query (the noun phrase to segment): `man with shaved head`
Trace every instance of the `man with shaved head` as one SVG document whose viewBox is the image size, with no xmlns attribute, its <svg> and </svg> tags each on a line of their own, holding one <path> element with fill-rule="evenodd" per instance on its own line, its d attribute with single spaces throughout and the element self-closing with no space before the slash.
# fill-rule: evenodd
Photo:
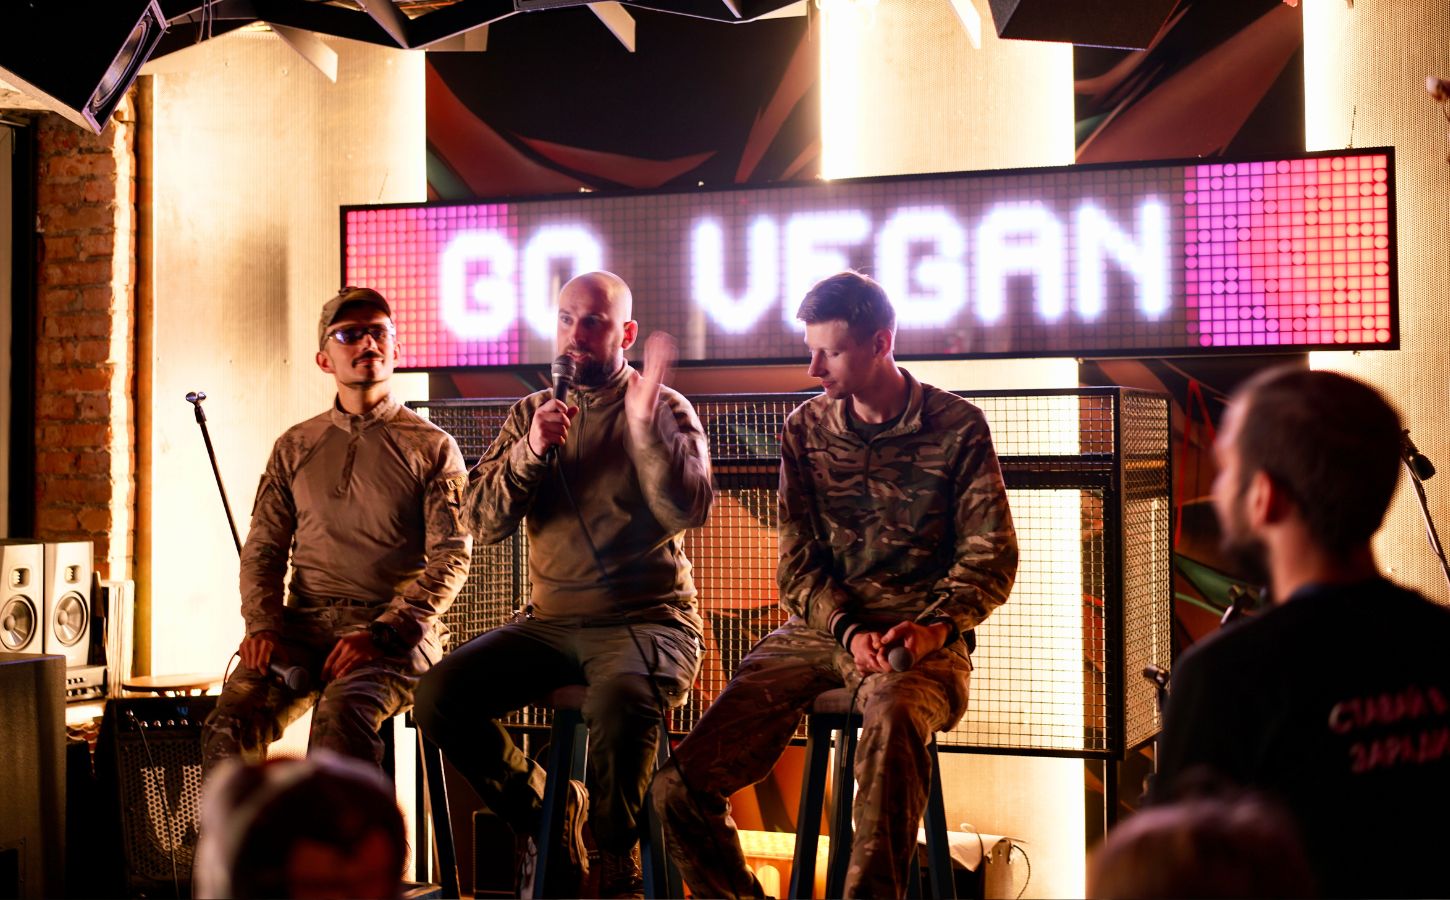
<svg viewBox="0 0 1450 900">
<path fill-rule="evenodd" d="M 532 593 L 513 620 L 463 645 L 443 660 L 418 689 L 416 718 L 493 810 L 523 836 L 535 833 L 541 812 L 544 772 L 517 748 L 499 719 L 569 683 L 588 685 L 582 713 L 590 730 L 588 822 L 601 854 L 601 896 L 629 895 L 640 887 L 635 852 L 663 705 L 683 705 L 698 670 L 701 628 L 690 564 L 683 552 L 683 532 L 704 523 L 713 498 L 707 441 L 690 402 L 663 384 L 674 356 L 674 342 L 658 331 L 646 344 L 642 374 L 627 365 L 623 354 L 639 337 L 629 287 L 612 272 L 591 272 L 571 279 L 558 294 L 557 351 L 574 359 L 577 374 L 565 400 L 541 390 L 515 403 L 497 438 L 473 470 L 466 502 L 471 528 L 478 541 L 501 542 L 523 524 L 527 539 Z M 557 894 L 574 897 L 587 864 L 578 836 L 581 820 L 571 807 L 566 824 L 566 851 L 549 854 L 572 864 L 547 879 Z M 526 847 L 522 867 L 527 878 L 533 847 Z M 582 805 L 583 791 L 571 784 L 575 807 Z"/>
</svg>

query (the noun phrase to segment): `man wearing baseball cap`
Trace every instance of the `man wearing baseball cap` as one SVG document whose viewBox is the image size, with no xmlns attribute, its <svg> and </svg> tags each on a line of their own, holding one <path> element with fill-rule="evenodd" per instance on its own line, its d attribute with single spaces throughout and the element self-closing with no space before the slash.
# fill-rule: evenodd
<svg viewBox="0 0 1450 900">
<path fill-rule="evenodd" d="M 389 302 L 373 289 L 347 286 L 322 306 L 315 363 L 335 380 L 337 393 L 331 409 L 290 428 L 277 440 L 259 486 L 241 562 L 241 610 L 247 630 L 238 652 L 241 661 L 227 682 L 203 733 L 205 769 L 235 755 L 258 762 L 286 725 L 314 706 L 308 750 L 321 748 L 381 764 L 383 747 L 378 728 L 412 705 L 416 682 L 439 659 L 446 632 L 439 618 L 465 582 L 473 541 L 460 513 L 468 475 L 454 439 L 397 401 L 389 387 L 399 350 Z"/>
</svg>

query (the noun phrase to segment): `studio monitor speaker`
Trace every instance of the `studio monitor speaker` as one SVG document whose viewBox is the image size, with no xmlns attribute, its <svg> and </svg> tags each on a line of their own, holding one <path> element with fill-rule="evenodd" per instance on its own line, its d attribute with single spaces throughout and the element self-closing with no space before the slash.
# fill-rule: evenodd
<svg viewBox="0 0 1450 900">
<path fill-rule="evenodd" d="M 1073 43 L 1078 45 L 1134 49 L 1145 49 L 1174 8 L 1176 0 L 989 0 L 997 34 L 1003 38 Z"/>
<path fill-rule="evenodd" d="M 4 580 L 0 588 L 0 651 L 31 653 L 42 653 L 42 626 L 44 611 L 43 591 L 44 577 L 44 546 L 38 542 L 7 539 L 0 541 L 0 575 Z"/>
<path fill-rule="evenodd" d="M 44 544 L 45 602 L 43 612 L 43 647 L 45 652 L 65 656 L 68 666 L 83 666 L 87 664 L 90 651 L 91 599 L 93 544 L 88 541 L 52 542 Z"/>
<path fill-rule="evenodd" d="M 78 125 L 100 132 L 164 34 L 167 24 L 159 0 L 17 0 L 0 5 L 0 78 L 40 100 Z"/>
<path fill-rule="evenodd" d="M 110 847 L 121 856 L 119 892 L 127 896 L 159 897 L 188 896 L 198 831 L 202 770 L 202 724 L 216 704 L 215 696 L 119 698 L 107 701 L 96 751 L 97 781 L 111 809 L 110 820 L 119 840 Z"/>
<path fill-rule="evenodd" d="M 0 652 L 0 897 L 35 898 L 64 896 L 63 880 L 65 845 L 65 757 L 64 659 L 53 656 Z"/>
</svg>

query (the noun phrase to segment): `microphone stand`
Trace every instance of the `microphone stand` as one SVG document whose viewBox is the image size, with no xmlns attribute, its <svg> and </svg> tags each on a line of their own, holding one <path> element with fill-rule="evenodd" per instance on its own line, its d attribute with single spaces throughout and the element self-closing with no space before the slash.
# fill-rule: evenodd
<svg viewBox="0 0 1450 900">
<path fill-rule="evenodd" d="M 195 419 L 200 428 L 210 462 L 225 511 L 226 517 L 237 552 L 240 556 L 242 546 L 219 470 L 213 446 L 207 426 L 207 419 L 201 404 L 207 398 L 204 391 L 197 391 L 186 394 L 185 399 L 194 405 Z"/>
<path fill-rule="evenodd" d="M 1437 470 L 1427 457 L 1420 453 L 1411 440 L 1408 429 L 1404 429 L 1402 433 L 1401 448 L 1401 459 L 1408 473 L 1418 501 L 1426 527 L 1428 541 L 1439 562 L 1448 585 L 1450 582 L 1450 564 L 1447 560 L 1445 551 L 1441 543 L 1428 507 L 1428 502 L 1422 481 L 1432 478 Z"/>
</svg>

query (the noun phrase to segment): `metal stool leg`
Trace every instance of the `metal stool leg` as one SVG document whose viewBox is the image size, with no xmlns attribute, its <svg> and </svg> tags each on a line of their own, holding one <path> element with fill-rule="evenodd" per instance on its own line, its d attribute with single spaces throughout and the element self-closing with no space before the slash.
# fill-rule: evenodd
<svg viewBox="0 0 1450 900">
<path fill-rule="evenodd" d="M 438 876 L 444 898 L 456 898 L 460 896 L 456 858 L 441 750 L 418 729 L 419 752 L 423 762 L 428 804 L 431 813 L 432 827 L 438 863 Z"/>
<path fill-rule="evenodd" d="M 833 809 L 826 891 L 826 897 L 842 897 L 853 844 L 854 763 L 859 717 L 847 716 L 840 720 L 837 735 L 837 761 L 833 786 Z"/>
<path fill-rule="evenodd" d="M 809 716 L 805 771 L 803 775 L 801 796 L 797 816 L 797 838 L 788 897 L 798 900 L 808 900 L 813 893 L 820 823 L 824 803 L 826 771 L 830 746 L 830 731 L 823 717 Z"/>
<path fill-rule="evenodd" d="M 955 900 L 955 885 L 949 848 L 940 765 L 936 740 L 934 735 L 928 747 L 932 771 L 927 805 L 925 813 L 925 829 L 927 837 L 928 864 L 933 897 L 943 900 Z M 919 880 L 918 868 L 913 860 L 913 870 Z M 986 861 L 982 862 L 984 874 Z"/>
<path fill-rule="evenodd" d="M 549 856 L 561 845 L 565 809 L 570 779 L 583 779 L 587 757 L 587 731 L 584 725 L 581 710 L 556 707 L 551 732 L 542 815 L 536 842 L 537 853 L 533 897 L 540 898 L 552 896 L 548 882 Z"/>
<path fill-rule="evenodd" d="M 643 813 L 644 821 L 640 845 L 643 880 L 643 893 L 646 898 L 676 898 L 684 896 L 682 879 L 667 850 L 664 839 L 662 823 L 654 812 L 652 804 L 647 795 Z M 656 770 L 664 766 L 670 758 L 670 733 L 666 722 L 661 722 L 656 757 Z"/>
</svg>

